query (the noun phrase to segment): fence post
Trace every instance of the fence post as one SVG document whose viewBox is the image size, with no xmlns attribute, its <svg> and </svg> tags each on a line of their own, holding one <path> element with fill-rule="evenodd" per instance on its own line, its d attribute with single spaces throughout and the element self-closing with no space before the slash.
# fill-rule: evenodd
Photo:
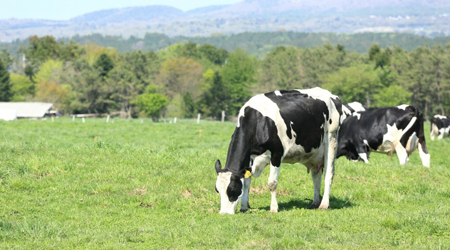
<svg viewBox="0 0 450 250">
<path fill-rule="evenodd" d="M 197 124 L 201 123 L 200 122 L 200 119 L 201 115 L 202 114 L 198 113 L 197 120 Z"/>
<path fill-rule="evenodd" d="M 222 115 L 221 122 L 223 123 L 225 119 L 225 112 L 226 111 L 222 110 Z"/>
<path fill-rule="evenodd" d="M 110 118 L 110 115 L 108 115 L 106 119 L 106 123 L 108 123 Z"/>
</svg>

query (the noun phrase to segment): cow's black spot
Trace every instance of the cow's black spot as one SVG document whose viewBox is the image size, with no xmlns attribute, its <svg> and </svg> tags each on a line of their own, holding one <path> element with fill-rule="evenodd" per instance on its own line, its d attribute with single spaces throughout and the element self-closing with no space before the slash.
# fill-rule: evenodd
<svg viewBox="0 0 450 250">
<path fill-rule="evenodd" d="M 243 188 L 242 182 L 238 176 L 232 175 L 227 190 L 227 194 L 230 202 L 232 202 L 236 201 L 241 194 L 242 192 L 242 186 Z"/>
<path fill-rule="evenodd" d="M 272 92 L 264 94 L 275 103 L 277 104 L 287 129 L 286 134 L 290 140 L 292 137 L 292 129 L 296 134 L 295 143 L 304 147 L 306 152 L 311 152 L 313 148 L 318 148 L 321 144 L 324 131 L 324 124 L 329 118 L 329 111 L 326 103 L 320 100 L 307 97 L 309 96 L 296 90 L 281 90 L 282 96 L 277 96 Z"/>
</svg>

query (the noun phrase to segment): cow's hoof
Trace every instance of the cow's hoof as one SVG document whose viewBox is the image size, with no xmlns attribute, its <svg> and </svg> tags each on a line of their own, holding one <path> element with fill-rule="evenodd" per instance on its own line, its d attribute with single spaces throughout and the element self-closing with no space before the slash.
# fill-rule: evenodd
<svg viewBox="0 0 450 250">
<path fill-rule="evenodd" d="M 323 205 L 319 206 L 319 208 L 320 210 L 324 210 L 328 209 L 328 205 Z"/>
<path fill-rule="evenodd" d="M 270 213 L 277 213 L 278 211 L 278 209 L 272 209 L 271 208 Z"/>
<path fill-rule="evenodd" d="M 240 212 L 243 213 L 244 213 L 248 211 L 248 209 L 242 209 L 241 207 Z"/>
<path fill-rule="evenodd" d="M 319 208 L 319 204 L 315 204 L 313 203 L 307 208 L 310 209 L 315 209 Z"/>
</svg>

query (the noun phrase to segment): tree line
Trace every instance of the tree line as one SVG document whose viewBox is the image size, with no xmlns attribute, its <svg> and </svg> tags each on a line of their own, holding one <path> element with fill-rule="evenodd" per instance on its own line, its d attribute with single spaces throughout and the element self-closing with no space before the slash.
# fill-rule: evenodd
<svg viewBox="0 0 450 250">
<path fill-rule="evenodd" d="M 150 117 L 156 121 L 161 117 L 177 117 L 194 118 L 198 112 L 211 119 L 219 119 L 223 110 L 231 117 L 237 114 L 240 107 L 254 94 L 279 89 L 309 88 L 318 86 L 329 90 L 346 102 L 359 101 L 366 107 L 378 107 L 410 104 L 418 106 L 428 119 L 435 114 L 448 114 L 450 110 L 450 45 L 422 46 L 410 51 L 394 46 L 383 48 L 373 43 L 366 53 L 351 52 L 342 45 L 326 44 L 311 48 L 288 46 L 278 46 L 261 58 L 253 56 L 243 49 L 225 50 L 206 43 L 200 44 L 193 42 L 177 43 L 159 50 L 120 52 L 115 48 L 101 46 L 93 44 L 82 45 L 73 41 L 61 42 L 50 36 L 40 37 L 30 37 L 28 46 L 22 46 L 19 50 L 25 57 L 14 58 L 4 49 L 0 54 L 0 101 L 34 101 L 51 102 L 64 114 L 90 113 L 118 115 L 122 117 Z"/>
<path fill-rule="evenodd" d="M 61 38 L 57 40 L 66 43 L 75 42 L 82 45 L 93 43 L 103 47 L 112 47 L 117 49 L 118 53 L 130 52 L 135 50 L 148 51 L 157 51 L 178 43 L 182 43 L 193 42 L 199 44 L 208 44 L 231 51 L 233 51 L 237 48 L 243 49 L 250 54 L 261 58 L 274 49 L 279 46 L 289 46 L 307 48 L 313 48 L 317 46 L 322 46 L 328 43 L 334 45 L 341 44 L 349 51 L 356 51 L 359 53 L 367 53 L 370 47 L 373 43 L 377 43 L 380 47 L 385 48 L 393 46 L 397 46 L 408 51 L 413 50 L 420 46 L 428 45 L 431 47 L 435 45 L 444 45 L 450 41 L 450 36 L 438 36 L 433 38 L 419 35 L 404 33 L 364 33 L 348 34 L 326 33 L 299 32 L 287 31 L 277 31 L 275 32 L 246 32 L 235 34 L 229 34 L 215 33 L 208 37 L 198 36 L 194 37 L 180 36 L 170 37 L 164 34 L 158 33 L 147 33 L 142 37 L 131 36 L 126 38 L 119 36 L 114 36 L 98 34 L 84 35 L 85 36 L 76 35 L 71 37 Z M 29 39 L 21 40 L 18 39 L 12 42 L 4 43 L 0 42 L 0 48 L 6 48 L 13 56 L 23 46 L 29 46 Z"/>
</svg>

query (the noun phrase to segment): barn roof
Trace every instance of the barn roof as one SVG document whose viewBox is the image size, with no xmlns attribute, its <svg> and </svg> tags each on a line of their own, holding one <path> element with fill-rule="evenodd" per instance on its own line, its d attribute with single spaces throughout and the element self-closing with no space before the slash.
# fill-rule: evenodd
<svg viewBox="0 0 450 250">
<path fill-rule="evenodd" d="M 53 107 L 52 103 L 30 102 L 0 102 L 0 114 L 2 111 L 5 112 L 15 110 L 17 115 L 17 118 L 40 118 L 44 117 L 47 112 Z"/>
</svg>

